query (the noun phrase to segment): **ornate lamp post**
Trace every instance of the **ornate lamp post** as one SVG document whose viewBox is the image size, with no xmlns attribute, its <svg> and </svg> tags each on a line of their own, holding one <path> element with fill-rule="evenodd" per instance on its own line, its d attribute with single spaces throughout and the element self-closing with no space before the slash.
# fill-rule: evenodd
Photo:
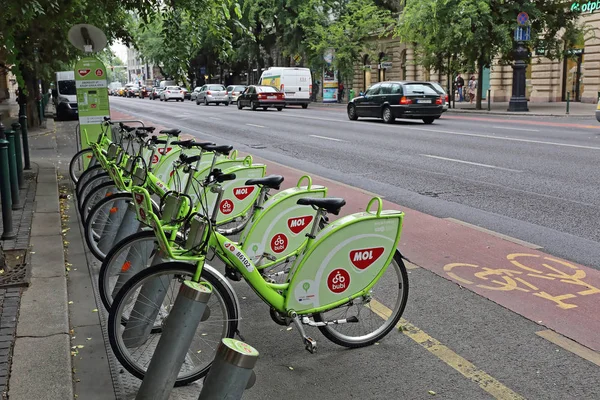
<svg viewBox="0 0 600 400">
<path fill-rule="evenodd" d="M 512 96 L 509 102 L 508 111 L 517 112 L 529 111 L 528 108 L 526 94 L 526 73 L 527 63 L 526 61 L 529 57 L 529 52 L 523 43 L 530 40 L 531 31 L 530 27 L 528 14 L 524 12 L 520 12 L 517 17 L 517 21 L 518 25 L 514 32 L 514 46 L 512 54 L 514 59 L 513 72 Z"/>
</svg>

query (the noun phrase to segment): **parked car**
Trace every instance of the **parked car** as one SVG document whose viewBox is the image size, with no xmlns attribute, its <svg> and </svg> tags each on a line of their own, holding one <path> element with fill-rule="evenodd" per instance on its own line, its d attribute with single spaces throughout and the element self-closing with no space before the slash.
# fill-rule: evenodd
<svg viewBox="0 0 600 400">
<path fill-rule="evenodd" d="M 241 110 L 243 107 L 248 106 L 255 112 L 259 107 L 266 111 L 269 108 L 276 108 L 279 112 L 286 106 L 286 99 L 285 94 L 274 87 L 268 86 L 251 85 L 238 97 L 237 104 L 237 108 Z"/>
<path fill-rule="evenodd" d="M 153 88 L 150 86 L 146 86 L 142 87 L 139 93 L 139 97 L 143 99 L 143 98 L 148 97 L 152 91 Z"/>
<path fill-rule="evenodd" d="M 347 112 L 349 120 L 356 120 L 360 117 L 370 117 L 381 118 L 386 123 L 391 123 L 397 118 L 422 119 L 425 124 L 430 124 L 443 113 L 443 98 L 430 83 L 418 81 L 411 82 L 393 81 L 376 83 L 368 89 L 363 96 L 356 97 L 348 103 Z"/>
<path fill-rule="evenodd" d="M 595 114 L 597 121 L 600 122 L 600 97 L 597 104 L 597 110 L 596 108 Z"/>
<path fill-rule="evenodd" d="M 222 85 L 218 84 L 208 84 L 201 87 L 199 92 L 197 92 L 195 100 L 197 105 L 204 102 L 204 105 L 209 105 L 210 103 L 214 103 L 218 105 L 222 103 L 229 106 L 229 98 L 227 94 L 226 88 Z"/>
<path fill-rule="evenodd" d="M 174 99 L 177 101 L 184 101 L 184 93 L 181 87 L 177 86 L 166 86 L 159 94 L 159 99 L 162 101 L 168 101 Z"/>
<path fill-rule="evenodd" d="M 434 88 L 437 92 L 441 94 L 443 99 L 443 112 L 447 111 L 449 107 L 449 96 L 440 84 L 436 82 L 429 82 Z"/>
<path fill-rule="evenodd" d="M 237 102 L 238 98 L 241 94 L 246 88 L 246 86 L 244 85 L 231 85 L 226 88 L 229 100 L 230 104 L 231 103 Z"/>
<path fill-rule="evenodd" d="M 310 69 L 297 67 L 270 67 L 262 73 L 259 81 L 259 85 L 273 86 L 285 94 L 286 102 L 289 105 L 301 105 L 305 110 L 310 102 L 310 98 L 312 91 L 312 79 Z"/>
<path fill-rule="evenodd" d="M 191 101 L 195 101 L 199 92 L 201 91 L 202 87 L 197 87 L 190 93 L 190 97 Z"/>
<path fill-rule="evenodd" d="M 189 91 L 185 87 L 181 87 L 182 91 L 183 89 L 184 95 L 184 99 L 190 99 L 191 101 L 191 95 Z"/>
</svg>

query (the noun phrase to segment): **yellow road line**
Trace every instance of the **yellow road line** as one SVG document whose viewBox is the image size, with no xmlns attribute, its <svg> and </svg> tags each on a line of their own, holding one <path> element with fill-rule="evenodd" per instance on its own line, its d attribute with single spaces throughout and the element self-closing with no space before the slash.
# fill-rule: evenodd
<svg viewBox="0 0 600 400">
<path fill-rule="evenodd" d="M 597 365 L 600 366 L 600 353 L 594 351 L 570 339 L 551 330 L 545 330 L 543 331 L 536 332 L 537 335 L 561 347 L 566 350 L 579 356 L 580 357 Z"/>
<path fill-rule="evenodd" d="M 402 317 L 397 326 L 398 328 L 402 327 L 402 332 L 407 336 L 419 344 L 448 365 L 476 384 L 482 389 L 497 399 L 506 400 L 524 400 L 524 397 L 516 393 L 491 376 L 432 337 Z M 377 314 L 386 320 L 391 314 L 391 310 L 384 305 L 372 299 L 370 303 L 370 308 Z"/>
</svg>

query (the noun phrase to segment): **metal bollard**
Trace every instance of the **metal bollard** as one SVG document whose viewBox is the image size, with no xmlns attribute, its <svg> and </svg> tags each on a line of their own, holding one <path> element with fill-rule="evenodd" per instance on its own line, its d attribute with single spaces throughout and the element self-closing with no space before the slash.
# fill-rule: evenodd
<svg viewBox="0 0 600 400">
<path fill-rule="evenodd" d="M 17 175 L 20 189 L 26 188 L 26 187 L 23 175 L 23 160 L 22 156 L 21 135 L 21 128 L 20 123 L 16 122 L 11 125 L 15 134 L 15 149 L 17 168 Z"/>
<path fill-rule="evenodd" d="M 27 119 L 26 114 L 19 115 L 19 120 L 21 128 L 22 143 L 23 145 L 24 167 L 25 170 L 31 170 L 30 162 L 29 149 L 28 140 L 28 136 Z M 22 107 L 25 108 L 25 106 Z"/>
<path fill-rule="evenodd" d="M 8 148 L 9 142 L 6 140 L 0 139 L 0 196 L 2 209 L 3 231 L 1 238 L 4 240 L 15 238 L 17 233 L 13 231 L 12 216 L 12 203 L 9 173 L 9 167 Z"/>
<path fill-rule="evenodd" d="M 491 111 L 491 91 L 489 88 L 487 91 L 487 111 Z"/>
<path fill-rule="evenodd" d="M 570 104 L 570 92 L 567 91 L 566 96 L 566 112 L 567 116 L 569 114 Z"/>
<path fill-rule="evenodd" d="M 155 278 L 145 283 L 141 289 L 130 315 L 136 316 L 130 318 L 128 323 L 123 332 L 123 341 L 127 348 L 133 348 L 138 347 L 145 343 L 151 333 L 154 322 L 159 312 L 158 308 L 152 306 L 155 304 L 162 304 L 167 293 L 165 290 L 169 287 L 169 276 L 164 276 L 159 278 Z M 168 261 L 160 251 L 153 259 L 152 266 Z M 118 292 L 113 291 L 115 297 Z"/>
<path fill-rule="evenodd" d="M 10 185 L 11 189 L 12 203 L 12 210 L 18 210 L 24 207 L 20 203 L 20 198 L 18 176 L 16 157 L 15 144 L 15 135 L 13 130 L 6 131 L 6 136 L 9 143 L 8 148 L 9 174 Z"/>
<path fill-rule="evenodd" d="M 204 381 L 202 390 L 199 396 L 198 400 L 236 400 L 241 399 L 244 389 L 252 387 L 255 381 L 255 376 L 253 370 L 259 355 L 258 351 L 251 346 L 235 339 L 228 338 L 224 338 L 218 346 L 215 358 L 207 376 Z"/>
<path fill-rule="evenodd" d="M 160 339 L 153 355 L 141 386 L 136 396 L 136 400 L 168 400 L 202 317 L 207 304 L 213 290 L 204 284 L 186 280 L 181 287 L 174 304 L 169 314 Z"/>
<path fill-rule="evenodd" d="M 118 231 L 121 222 L 127 210 L 127 202 L 124 200 L 117 200 L 113 205 L 104 221 L 104 227 L 98 243 L 98 247 L 105 255 L 109 252 L 114 243 L 114 239 Z"/>
</svg>

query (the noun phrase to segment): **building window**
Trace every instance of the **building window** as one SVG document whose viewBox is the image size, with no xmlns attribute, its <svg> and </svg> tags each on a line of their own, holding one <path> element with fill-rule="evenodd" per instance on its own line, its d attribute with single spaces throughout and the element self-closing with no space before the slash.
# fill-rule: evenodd
<svg viewBox="0 0 600 400">
<path fill-rule="evenodd" d="M 363 91 L 366 91 L 371 85 L 371 69 L 370 60 L 368 55 L 365 55 L 363 59 Z"/>
<path fill-rule="evenodd" d="M 378 81 L 381 82 L 385 81 L 386 70 L 383 66 L 382 63 L 386 62 L 389 60 L 384 52 L 379 53 L 378 68 L 379 66 L 378 73 Z"/>
</svg>

